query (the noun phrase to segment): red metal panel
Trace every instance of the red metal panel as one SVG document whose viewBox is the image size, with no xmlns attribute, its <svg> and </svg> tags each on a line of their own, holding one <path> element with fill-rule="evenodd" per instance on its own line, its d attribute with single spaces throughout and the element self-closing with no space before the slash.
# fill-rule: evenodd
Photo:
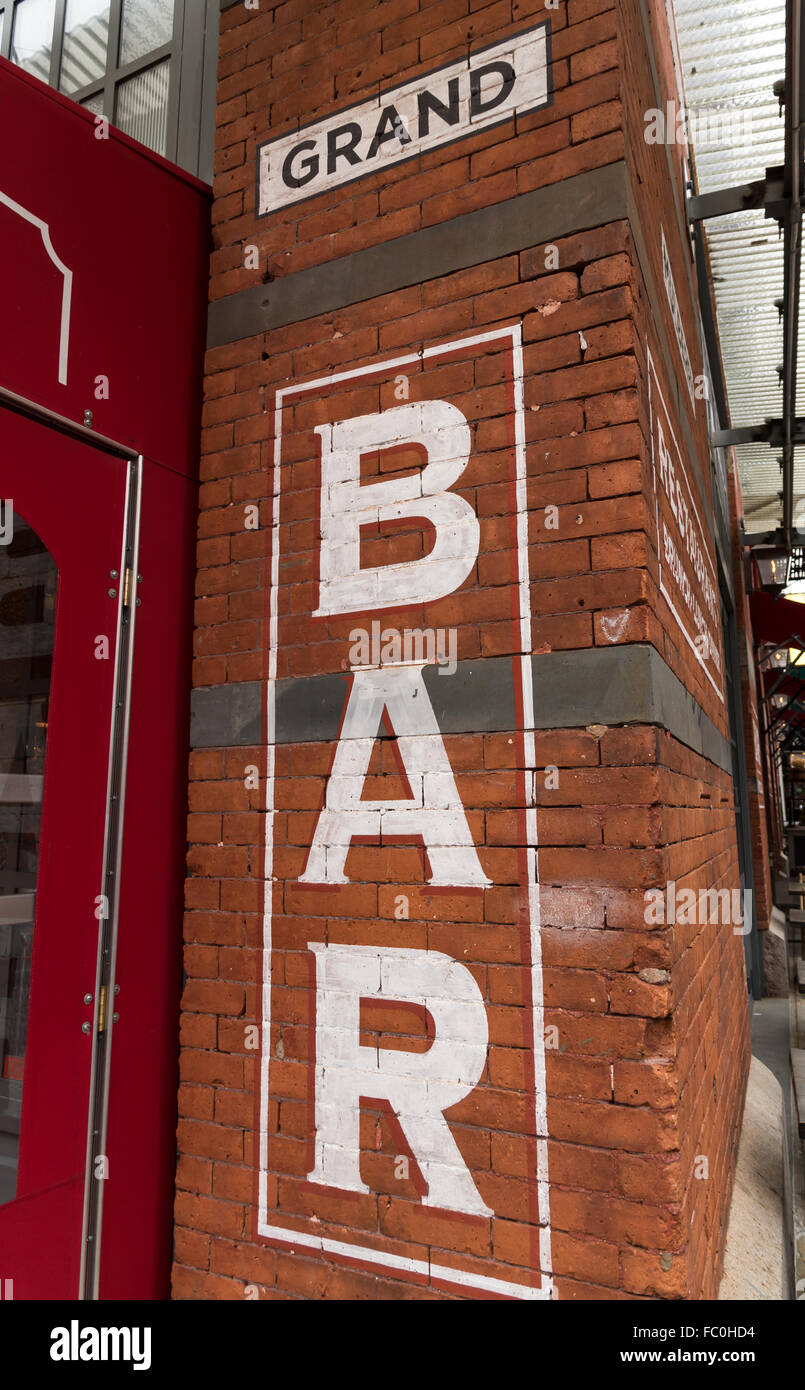
<svg viewBox="0 0 805 1390">
<path fill-rule="evenodd" d="M 135 640 L 132 713 L 120 912 L 118 1024 L 113 1039 L 108 1145 L 109 1179 L 105 1189 L 101 1297 L 167 1297 L 175 1148 L 176 1084 L 192 581 L 199 423 L 209 247 L 209 189 L 117 131 L 102 132 L 94 116 L 0 59 L 0 126 L 15 135 L 0 147 L 0 248 L 4 280 L 0 303 L 0 385 L 80 424 L 90 410 L 94 430 L 145 455 L 140 570 L 144 577 Z M 71 491 L 76 474 L 71 449 L 56 438 L 51 459 L 62 467 L 64 494 L 58 489 L 60 516 L 93 574 L 103 554 L 104 496 Z M 58 1204 L 58 1234 L 28 1227 L 28 1238 L 50 1241 L 54 1270 L 77 1259 L 81 1192 Z M 77 1103 L 75 1089 L 65 1083 L 65 1058 L 60 1048 L 64 1021 L 56 1014 L 43 1033 L 51 1084 L 60 1081 L 64 1106 Z M 63 773 L 56 794 L 72 802 L 72 835 L 86 833 L 89 813 L 80 800 L 88 790 Z M 31 455 L 30 487 L 38 507 L 50 487 L 38 455 Z M 54 1279 L 29 1280 L 28 1296 L 55 1296 Z M 86 700 L 86 679 L 75 676 L 71 699 L 76 708 Z M 14 491 L 4 480 L 5 439 L 0 442 L 0 498 Z M 70 1165 L 70 1176 L 83 1174 L 83 1158 Z"/>
<path fill-rule="evenodd" d="M 0 128 L 15 135 L 0 147 L 0 261 L 3 289 L 0 299 L 0 384 L 82 424 L 85 410 L 92 410 L 94 429 L 193 477 L 198 448 L 197 410 L 200 397 L 199 354 L 204 336 L 209 239 L 209 213 L 206 187 L 111 128 L 105 140 L 92 114 L 0 59 Z M 64 282 L 68 280 L 70 293 L 63 340 Z M 108 400 L 97 396 L 99 376 L 108 380 Z M 60 346 L 67 356 L 59 379 Z"/>
</svg>

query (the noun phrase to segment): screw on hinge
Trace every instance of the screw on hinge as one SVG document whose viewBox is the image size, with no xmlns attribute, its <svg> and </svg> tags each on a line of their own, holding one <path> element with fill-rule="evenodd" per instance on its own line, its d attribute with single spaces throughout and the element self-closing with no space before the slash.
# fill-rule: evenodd
<svg viewBox="0 0 805 1390">
<path fill-rule="evenodd" d="M 91 428 L 93 424 L 93 412 L 88 409 L 84 409 L 83 421 L 85 428 Z"/>
</svg>

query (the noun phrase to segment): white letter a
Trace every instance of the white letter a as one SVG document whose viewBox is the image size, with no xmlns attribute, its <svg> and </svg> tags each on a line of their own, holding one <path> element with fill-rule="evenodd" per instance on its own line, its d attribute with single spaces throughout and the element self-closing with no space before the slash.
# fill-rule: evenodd
<svg viewBox="0 0 805 1390">
<path fill-rule="evenodd" d="M 309 883 L 346 883 L 345 864 L 352 837 L 422 837 L 431 866 L 430 884 L 480 888 L 491 884 L 482 869 L 419 664 L 395 669 L 356 669 L 323 807 L 319 816 L 305 870 L 298 881 Z M 398 750 L 413 795 L 409 800 L 361 800 L 361 796 L 384 709 L 398 740 Z"/>
</svg>

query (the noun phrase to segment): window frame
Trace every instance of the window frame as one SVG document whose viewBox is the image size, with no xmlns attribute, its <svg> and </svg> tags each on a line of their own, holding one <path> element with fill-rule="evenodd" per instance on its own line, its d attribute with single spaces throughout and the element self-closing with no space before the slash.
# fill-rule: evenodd
<svg viewBox="0 0 805 1390">
<path fill-rule="evenodd" d="M 209 182 L 211 177 L 219 5 L 218 0 L 174 0 L 173 31 L 170 41 L 126 64 L 119 64 L 120 43 L 124 0 L 110 0 L 106 69 L 103 75 L 70 93 L 62 93 L 59 85 L 63 55 L 66 0 L 56 0 L 54 19 L 49 85 L 68 99 L 82 105 L 92 97 L 102 96 L 104 117 L 116 128 L 117 93 L 122 83 L 164 62 L 169 61 L 169 76 L 165 150 L 157 153 Z M 24 0 L 0 0 L 0 56 L 10 59 L 11 39 L 16 6 Z"/>
</svg>

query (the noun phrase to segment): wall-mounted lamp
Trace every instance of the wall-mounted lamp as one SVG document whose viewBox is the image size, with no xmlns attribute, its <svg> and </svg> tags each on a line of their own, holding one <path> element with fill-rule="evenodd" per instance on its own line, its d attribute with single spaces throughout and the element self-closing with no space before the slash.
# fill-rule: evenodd
<svg viewBox="0 0 805 1390">
<path fill-rule="evenodd" d="M 756 547 L 751 550 L 756 579 L 756 587 L 761 588 L 774 597 L 778 596 L 786 586 L 788 578 L 789 556 L 784 547 Z"/>
</svg>

